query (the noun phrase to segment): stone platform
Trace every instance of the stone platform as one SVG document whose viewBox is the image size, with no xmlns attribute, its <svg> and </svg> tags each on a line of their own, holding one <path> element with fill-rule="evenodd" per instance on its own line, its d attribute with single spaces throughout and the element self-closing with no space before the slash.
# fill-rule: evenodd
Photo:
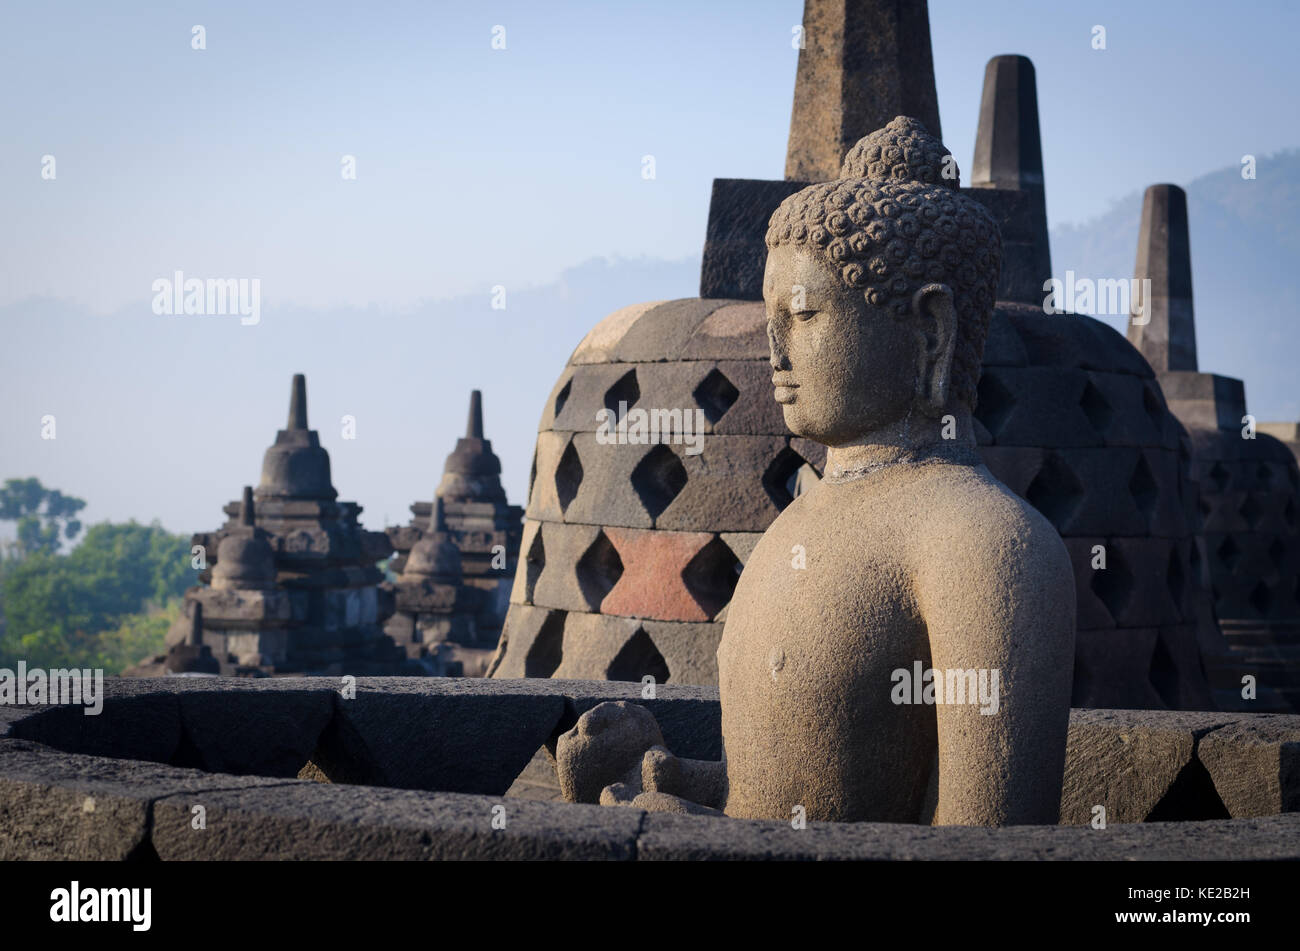
<svg viewBox="0 0 1300 951">
<path fill-rule="evenodd" d="M 671 748 L 682 755 L 714 759 L 721 753 L 717 691 L 702 687 L 658 687 L 656 700 L 642 699 L 639 685 L 589 681 L 359 678 L 353 699 L 344 699 L 334 678 L 248 680 L 194 677 L 111 681 L 101 715 L 85 716 L 80 707 L 0 707 L 0 860 L 19 859 L 886 859 L 1300 859 L 1300 716 L 1100 710 L 1073 710 L 1061 826 L 982 828 L 816 823 L 795 830 L 789 823 L 680 816 L 535 800 L 522 791 L 543 750 L 584 711 L 605 700 L 630 700 L 652 709 Z M 1089 826 L 1096 804 L 1107 807 L 1107 829 Z M 206 829 L 192 828 L 200 805 Z"/>
</svg>

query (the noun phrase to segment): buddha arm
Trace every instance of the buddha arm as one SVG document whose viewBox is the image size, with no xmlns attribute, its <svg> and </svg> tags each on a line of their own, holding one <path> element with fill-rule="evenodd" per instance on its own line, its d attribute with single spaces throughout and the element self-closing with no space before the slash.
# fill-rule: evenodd
<svg viewBox="0 0 1300 951">
<path fill-rule="evenodd" d="M 1054 824 L 1058 821 L 1071 691 L 1075 613 L 1074 585 L 1068 555 L 1052 527 L 1034 512 L 1032 518 L 1018 524 L 996 526 L 982 537 L 968 533 L 946 539 L 947 555 L 932 560 L 918 591 L 929 635 L 932 668 L 946 681 L 937 687 L 936 706 L 939 775 L 934 824 L 998 825 L 1019 824 Z M 977 697 L 959 697 L 958 685 L 968 694 L 973 683 Z"/>
</svg>

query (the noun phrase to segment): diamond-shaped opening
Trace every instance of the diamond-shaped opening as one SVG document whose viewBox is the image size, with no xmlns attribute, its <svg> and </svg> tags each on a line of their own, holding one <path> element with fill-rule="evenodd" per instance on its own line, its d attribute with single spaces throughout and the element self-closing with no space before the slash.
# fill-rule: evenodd
<svg viewBox="0 0 1300 951">
<path fill-rule="evenodd" d="M 1114 410 L 1098 388 L 1089 379 L 1085 385 L 1080 401 L 1080 407 L 1097 433 L 1103 436 L 1107 434 L 1114 418 Z"/>
<path fill-rule="evenodd" d="M 566 612 L 562 611 L 549 611 L 525 657 L 524 665 L 526 677 L 546 678 L 551 676 L 560 665 L 562 658 L 563 630 Z"/>
<path fill-rule="evenodd" d="M 607 679 L 614 681 L 626 681 L 641 682 L 645 676 L 653 676 L 655 683 L 663 683 L 668 681 L 670 674 L 666 661 L 644 629 L 639 628 L 613 658 L 607 671 Z"/>
<path fill-rule="evenodd" d="M 1212 508 L 1208 500 L 1204 496 L 1199 496 L 1197 500 L 1198 511 L 1203 519 L 1206 518 L 1210 515 Z"/>
<path fill-rule="evenodd" d="M 1106 569 L 1093 570 L 1090 582 L 1091 589 L 1104 604 L 1117 625 L 1121 622 L 1121 618 L 1131 598 L 1134 588 L 1132 573 L 1116 546 L 1108 546 Z"/>
<path fill-rule="evenodd" d="M 682 571 L 682 579 L 688 591 L 708 617 L 714 618 L 730 601 L 739 577 L 741 564 L 729 547 L 720 538 L 715 537 L 696 554 Z"/>
<path fill-rule="evenodd" d="M 1273 599 L 1272 592 L 1264 581 L 1260 581 L 1253 588 L 1248 598 L 1249 602 L 1259 615 L 1266 616 L 1269 612 Z"/>
<path fill-rule="evenodd" d="M 1166 581 L 1173 602 L 1181 614 L 1184 594 L 1186 589 L 1186 578 L 1177 547 L 1173 547 L 1170 552 L 1166 572 Z"/>
<path fill-rule="evenodd" d="M 779 510 L 783 510 L 795 499 L 799 470 L 807 464 L 806 460 L 791 448 L 785 446 L 770 463 L 762 478 L 762 483 L 769 496 Z"/>
<path fill-rule="evenodd" d="M 667 445 L 659 444 L 651 449 L 631 473 L 631 483 L 639 498 L 652 519 L 657 518 L 681 492 L 688 480 L 687 472 L 678 456 Z"/>
<path fill-rule="evenodd" d="M 1218 792 L 1209 771 L 1198 759 L 1193 759 L 1179 773 L 1164 795 L 1150 811 L 1144 821 L 1151 822 L 1218 820 L 1232 818 Z M 1165 700 L 1173 710 L 1179 708 L 1172 700 Z"/>
<path fill-rule="evenodd" d="M 604 399 L 604 405 L 614 416 L 615 420 L 620 420 L 625 412 L 635 405 L 640 396 L 640 392 L 635 370 L 629 370 L 612 385 L 606 393 Z"/>
<path fill-rule="evenodd" d="M 1269 547 L 1268 554 L 1274 566 L 1281 569 L 1286 552 L 1286 548 L 1279 538 L 1274 538 Z"/>
<path fill-rule="evenodd" d="M 694 398 L 703 411 L 707 420 L 712 424 L 716 424 L 739 398 L 739 391 L 723 373 L 715 366 L 697 386 L 693 392 Z"/>
<path fill-rule="evenodd" d="M 1226 536 L 1217 548 L 1215 554 L 1221 564 L 1227 568 L 1229 572 L 1234 572 L 1240 555 L 1240 549 L 1230 536 Z"/>
<path fill-rule="evenodd" d="M 1062 532 L 1081 504 L 1085 491 L 1077 476 L 1061 459 L 1057 453 L 1048 453 L 1041 467 L 1025 491 L 1025 498 L 1058 529 Z"/>
<path fill-rule="evenodd" d="M 1144 516 L 1150 518 L 1154 513 L 1158 495 L 1158 486 L 1144 456 L 1140 454 L 1133 474 L 1129 481 L 1128 487 L 1139 510 Z"/>
<path fill-rule="evenodd" d="M 1157 637 L 1148 674 L 1149 681 L 1169 709 L 1177 709 L 1179 679 L 1178 671 L 1171 654 L 1165 645 L 1163 637 Z"/>
<path fill-rule="evenodd" d="M 1250 528 L 1254 528 L 1256 525 L 1262 512 L 1262 508 L 1256 500 L 1253 494 L 1248 494 L 1238 510 Z"/>
<path fill-rule="evenodd" d="M 538 529 L 525 555 L 524 569 L 525 573 L 524 579 L 525 583 L 524 598 L 526 603 L 532 603 L 534 590 L 545 564 L 545 555 L 543 539 L 544 524 L 539 524 Z"/>
<path fill-rule="evenodd" d="M 590 611 L 599 612 L 601 603 L 620 578 L 625 568 L 614 546 L 602 530 L 577 562 L 576 571 L 579 588 Z"/>
<path fill-rule="evenodd" d="M 562 411 L 570 395 L 573 381 L 571 377 L 564 385 L 559 392 L 556 397 L 554 405 L 554 417 L 558 417 Z"/>
<path fill-rule="evenodd" d="M 566 510 L 577 494 L 583 477 L 583 467 L 574 443 L 570 441 L 563 452 L 555 473 L 555 484 L 557 496 L 562 512 Z"/>
<path fill-rule="evenodd" d="M 535 448 L 532 458 L 528 483 L 528 489 L 525 498 L 531 500 L 533 488 L 535 484 L 537 471 L 537 453 Z"/>
<path fill-rule="evenodd" d="M 1221 493 L 1225 491 L 1230 481 L 1230 473 L 1220 462 L 1216 462 L 1209 471 L 1208 475 L 1217 492 Z"/>
<path fill-rule="evenodd" d="M 1256 476 L 1261 489 L 1267 490 L 1271 488 L 1274 475 L 1272 470 L 1266 463 L 1262 463 L 1257 467 Z"/>
<path fill-rule="evenodd" d="M 1162 424 L 1164 416 L 1164 409 L 1160 397 L 1155 390 L 1155 384 L 1149 381 L 1144 385 L 1143 394 L 1143 407 L 1150 419 L 1158 426 Z"/>
<path fill-rule="evenodd" d="M 977 406 L 974 415 L 985 427 L 992 437 L 996 438 L 1013 411 L 1016 401 L 1014 395 L 990 373 L 984 371 L 979 380 L 977 390 Z"/>
</svg>

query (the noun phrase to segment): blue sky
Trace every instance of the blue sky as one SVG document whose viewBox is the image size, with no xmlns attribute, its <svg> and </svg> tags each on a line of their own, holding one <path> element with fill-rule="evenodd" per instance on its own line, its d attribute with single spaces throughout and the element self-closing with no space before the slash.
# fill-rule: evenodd
<svg viewBox="0 0 1300 951">
<path fill-rule="evenodd" d="M 781 177 L 797 58 L 790 41 L 802 0 L 762 2 L 283 3 L 5 3 L 0 41 L 5 136 L 0 137 L 0 319 L 12 344 L 1 355 L 0 477 L 31 474 L 89 499 L 91 517 L 161 519 L 178 532 L 213 526 L 273 436 L 292 371 L 307 370 L 314 400 L 343 389 L 382 394 L 376 407 L 451 405 L 449 415 L 395 416 L 372 457 L 389 458 L 407 430 L 421 433 L 424 456 L 350 469 L 327 434 L 342 494 L 404 521 L 404 499 L 427 498 L 463 420 L 466 389 L 482 384 L 514 499 L 522 495 L 539 406 L 570 349 L 602 312 L 575 310 L 547 337 L 501 320 L 480 334 L 493 284 L 514 294 L 549 285 L 591 258 L 634 259 L 672 280 L 646 288 L 649 298 L 691 295 L 713 177 Z M 969 169 L 985 61 L 1000 53 L 1028 54 L 1036 63 L 1051 224 L 1096 218 L 1115 200 L 1156 181 L 1180 181 L 1300 144 L 1294 97 L 1300 5 L 1273 1 L 1233 9 L 1211 2 L 930 2 L 943 138 Z M 261 278 L 263 323 L 284 314 L 350 328 L 328 348 L 293 354 L 285 334 L 227 323 L 151 331 L 150 282 L 179 268 L 191 276 Z M 214 459 L 213 485 L 198 493 L 148 442 L 104 433 L 107 418 L 149 434 L 221 422 L 233 461 Z M 364 314 L 426 315 L 433 353 L 386 376 L 414 339 L 382 332 Z M 56 401 L 85 438 L 79 449 L 33 445 L 28 416 Z M 247 368 L 230 380 L 221 362 L 241 353 Z M 340 177 L 342 156 L 356 155 L 357 180 Z M 1091 49 L 1093 25 L 1106 26 L 1107 50 Z M 206 27 L 206 50 L 191 49 L 192 25 Z M 58 178 L 41 180 L 41 159 L 53 154 Z M 506 27 L 506 50 L 491 49 L 492 27 Z M 655 156 L 656 179 L 642 179 L 642 156 Z M 181 446 L 188 459 L 209 452 L 209 442 Z M 116 446 L 121 464 L 96 472 Z M 658 272 L 653 262 L 686 262 Z"/>
</svg>

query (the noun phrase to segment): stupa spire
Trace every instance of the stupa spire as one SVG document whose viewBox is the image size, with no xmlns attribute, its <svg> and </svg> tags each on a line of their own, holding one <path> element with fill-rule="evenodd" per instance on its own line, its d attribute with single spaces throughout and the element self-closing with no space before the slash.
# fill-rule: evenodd
<svg viewBox="0 0 1300 951">
<path fill-rule="evenodd" d="M 1158 184 L 1147 188 L 1144 198 L 1134 276 L 1140 281 L 1149 280 L 1149 292 L 1142 290 L 1144 308 L 1140 323 L 1135 315 L 1130 317 L 1127 333 L 1128 340 L 1138 349 L 1158 374 L 1173 371 L 1197 371 L 1198 365 L 1194 319 L 1187 204 L 1184 190 L 1173 184 Z"/>
<path fill-rule="evenodd" d="M 483 439 L 483 424 L 481 394 L 481 390 L 475 389 L 471 391 L 466 438 Z"/>
<path fill-rule="evenodd" d="M 941 134 L 926 0 L 805 0 L 785 176 L 790 181 L 825 181 L 837 178 L 844 155 L 857 141 L 901 114 L 919 119 L 937 139 Z"/>
<path fill-rule="evenodd" d="M 287 430 L 309 430 L 307 409 L 305 374 L 294 374 L 292 385 Z"/>
</svg>

